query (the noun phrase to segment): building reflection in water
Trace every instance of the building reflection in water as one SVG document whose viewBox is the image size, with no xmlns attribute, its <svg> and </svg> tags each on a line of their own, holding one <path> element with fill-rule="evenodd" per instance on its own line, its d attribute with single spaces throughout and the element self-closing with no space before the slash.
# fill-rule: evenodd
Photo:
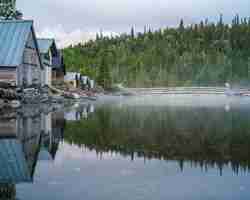
<svg viewBox="0 0 250 200">
<path fill-rule="evenodd" d="M 16 191 L 15 185 L 21 183 L 32 183 L 37 163 L 44 160 L 48 161 L 52 161 L 55 159 L 59 144 L 63 139 L 65 126 L 66 126 L 66 120 L 73 121 L 88 117 L 88 112 L 94 112 L 94 107 L 90 104 L 85 106 L 75 107 L 66 111 L 51 112 L 38 108 L 26 108 L 21 112 L 7 113 L 6 115 L 0 116 L 0 200 L 15 199 Z"/>
<path fill-rule="evenodd" d="M 81 105 L 83 106 L 76 105 L 76 106 L 69 109 L 65 110 L 64 115 L 65 120 L 70 122 L 71 121 L 78 121 L 82 119 L 87 119 L 90 114 L 93 113 L 94 113 L 95 109 L 93 104 L 87 104 L 85 105 Z"/>
<path fill-rule="evenodd" d="M 15 199 L 15 185 L 19 183 L 32 183 L 37 162 L 45 160 L 50 161 L 54 161 L 60 142 L 63 140 L 70 144 L 74 144 L 80 148 L 85 148 L 90 151 L 94 151 L 98 154 L 118 154 L 124 157 L 129 157 L 133 160 L 140 158 L 147 160 L 153 159 L 169 161 L 177 161 L 181 170 L 190 165 L 195 168 L 199 167 L 203 170 L 207 171 L 211 168 L 218 168 L 222 176 L 223 168 L 231 168 L 236 175 L 241 171 L 250 172 L 250 161 L 249 157 L 250 149 L 250 139 L 249 128 L 250 112 L 249 107 L 240 106 L 227 109 L 224 106 L 219 108 L 202 107 L 130 106 L 98 105 L 87 104 L 85 105 L 77 105 L 70 108 L 55 112 L 42 111 L 39 109 L 31 109 L 26 112 L 11 114 L 1 117 L 0 115 L 0 200 L 5 199 Z"/>
<path fill-rule="evenodd" d="M 50 113 L 43 112 L 41 113 L 31 112 L 31 115 L 16 113 L 8 118 L 1 118 L 0 121 L 0 199 L 14 199 L 15 195 L 15 184 L 26 182 L 32 182 L 37 162 L 40 159 L 54 159 L 60 140 L 63 135 L 64 119 L 58 119 L 57 115 L 54 116 Z M 57 125 L 53 128 L 52 124 Z"/>
</svg>

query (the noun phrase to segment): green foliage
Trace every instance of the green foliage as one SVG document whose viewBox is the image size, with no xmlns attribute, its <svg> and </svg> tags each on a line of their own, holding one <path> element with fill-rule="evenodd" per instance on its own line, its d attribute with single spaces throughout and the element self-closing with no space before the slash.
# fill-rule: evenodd
<svg viewBox="0 0 250 200">
<path fill-rule="evenodd" d="M 133 27 L 130 34 L 124 34 L 114 37 L 103 37 L 103 35 L 97 35 L 96 40 L 63 49 L 66 63 L 68 70 L 83 71 L 94 78 L 97 78 L 99 83 L 106 87 L 115 83 L 122 83 L 129 87 L 177 86 L 189 85 L 214 86 L 224 85 L 225 82 L 229 81 L 233 82 L 248 81 L 249 64 L 250 56 L 250 20 L 245 18 L 241 20 L 237 14 L 232 22 L 232 25 L 228 25 L 223 22 L 223 17 L 221 14 L 218 23 L 211 23 L 206 20 L 194 25 L 186 26 L 182 19 L 178 28 L 170 28 L 162 29 L 152 32 L 150 28 L 145 27 L 144 33 L 136 34 Z"/>
<path fill-rule="evenodd" d="M 13 19 L 17 19 L 20 14 L 21 16 L 21 13 L 20 12 L 16 10 L 15 5 L 15 1 L 11 0 L 6 0 L 2 2 L 0 2 L 0 19 L 9 20 Z"/>
<path fill-rule="evenodd" d="M 110 88 L 111 86 L 111 77 L 109 67 L 110 67 L 109 64 L 110 59 L 112 59 L 112 55 L 111 52 L 105 51 L 102 55 L 104 56 L 100 58 L 102 59 L 101 60 L 99 68 L 99 72 L 97 77 L 97 81 L 99 85 L 106 89 Z"/>
</svg>

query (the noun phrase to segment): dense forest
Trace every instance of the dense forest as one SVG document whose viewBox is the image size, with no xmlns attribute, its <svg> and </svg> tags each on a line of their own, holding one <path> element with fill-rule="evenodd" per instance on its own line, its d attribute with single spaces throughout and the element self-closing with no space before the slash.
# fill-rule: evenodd
<svg viewBox="0 0 250 200">
<path fill-rule="evenodd" d="M 230 24 L 225 24 L 221 14 L 218 22 L 214 23 L 207 20 L 202 21 L 198 24 L 186 25 L 182 19 L 178 27 L 161 29 L 154 31 L 146 27 L 143 33 L 138 33 L 132 28 L 130 33 L 125 33 L 115 37 L 104 37 L 101 33 L 96 36 L 96 40 L 92 40 L 86 43 L 68 47 L 64 49 L 64 53 L 67 69 L 77 71 L 88 75 L 97 80 L 99 84 L 108 89 L 112 84 L 119 83 L 129 87 L 179 86 L 218 86 L 222 85 L 226 82 L 241 84 L 247 84 L 250 64 L 250 18 L 240 18 L 237 14 Z"/>
</svg>

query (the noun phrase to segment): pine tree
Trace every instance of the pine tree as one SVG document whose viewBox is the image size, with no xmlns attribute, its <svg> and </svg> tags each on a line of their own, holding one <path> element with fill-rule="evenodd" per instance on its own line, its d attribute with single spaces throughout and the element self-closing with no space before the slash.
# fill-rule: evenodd
<svg viewBox="0 0 250 200">
<path fill-rule="evenodd" d="M 131 30 L 131 38 L 134 39 L 135 37 L 134 27 L 132 27 Z"/>
<path fill-rule="evenodd" d="M 110 87 L 111 83 L 120 83 L 122 82 L 128 86 L 160 86 L 168 86 L 200 84 L 200 85 L 221 84 L 226 80 L 238 80 L 247 78 L 245 70 L 249 68 L 250 42 L 250 20 L 242 19 L 237 15 L 234 17 L 232 25 L 228 25 L 223 22 L 223 17 L 221 14 L 218 23 L 208 22 L 207 18 L 204 22 L 185 26 L 182 19 L 177 28 L 165 28 L 164 30 L 152 31 L 149 26 L 145 27 L 144 33 L 140 33 L 131 40 L 134 34 L 134 26 L 129 34 L 125 33 L 113 38 L 103 37 L 99 34 L 99 41 L 90 41 L 83 45 L 77 45 L 66 49 L 65 58 L 70 70 L 77 70 L 81 66 L 90 70 L 93 75 L 102 86 L 106 88 Z"/>
<path fill-rule="evenodd" d="M 183 19 L 181 19 L 179 27 L 179 31 L 182 32 L 183 32 L 185 28 L 184 27 L 184 23 Z"/>
<path fill-rule="evenodd" d="M 99 71 L 97 79 L 99 85 L 106 89 L 110 88 L 111 84 L 111 79 L 109 67 L 108 60 L 108 54 L 107 50 L 104 50 L 101 54 L 101 60 L 99 68 Z"/>
</svg>

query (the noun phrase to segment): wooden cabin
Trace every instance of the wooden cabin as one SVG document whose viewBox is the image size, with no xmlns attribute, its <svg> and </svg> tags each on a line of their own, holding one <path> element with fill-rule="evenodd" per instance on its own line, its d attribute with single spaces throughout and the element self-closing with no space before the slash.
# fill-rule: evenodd
<svg viewBox="0 0 250 200">
<path fill-rule="evenodd" d="M 48 39 L 42 38 L 44 39 L 38 39 L 38 43 L 39 49 L 41 56 L 44 68 L 44 74 L 43 76 L 45 85 L 47 85 L 51 86 L 52 82 L 52 76 L 53 58 L 60 56 L 54 39 Z"/>
<path fill-rule="evenodd" d="M 62 82 L 64 81 L 64 77 L 66 73 L 66 70 L 63 56 L 62 51 L 58 50 L 58 52 L 57 56 L 52 57 L 52 81 L 62 81 Z"/>
<path fill-rule="evenodd" d="M 27 20 L 5 20 L 1 21 L 0 19 L 0 81 L 7 82 L 12 84 L 18 87 L 29 87 L 33 85 L 40 86 L 44 86 L 43 70 L 44 70 L 41 57 L 39 52 L 38 45 L 33 25 L 33 21 Z"/>
</svg>

